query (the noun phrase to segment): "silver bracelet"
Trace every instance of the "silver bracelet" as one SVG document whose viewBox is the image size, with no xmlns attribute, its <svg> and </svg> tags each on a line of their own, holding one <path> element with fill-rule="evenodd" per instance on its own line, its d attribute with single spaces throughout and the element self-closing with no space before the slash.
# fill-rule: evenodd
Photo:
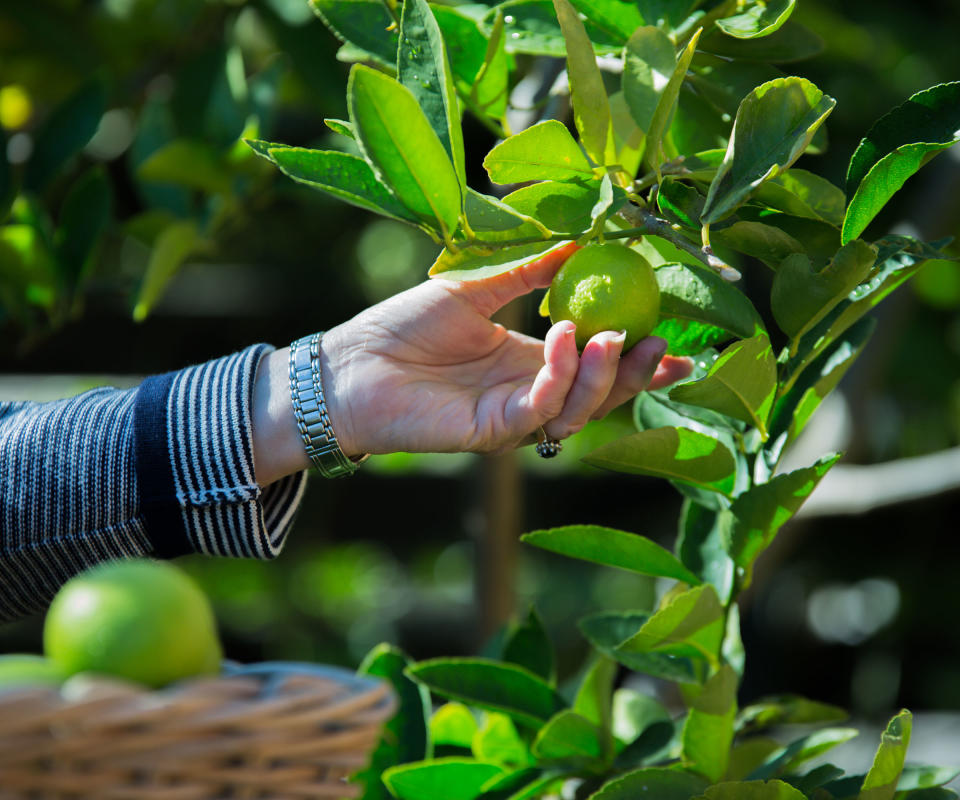
<svg viewBox="0 0 960 800">
<path fill-rule="evenodd" d="M 323 393 L 320 357 L 321 332 L 293 341 L 290 347 L 290 388 L 295 419 L 309 459 L 324 477 L 331 478 L 352 475 L 356 470 L 359 462 L 353 461 L 344 454 L 337 441 L 328 413 Z"/>
</svg>

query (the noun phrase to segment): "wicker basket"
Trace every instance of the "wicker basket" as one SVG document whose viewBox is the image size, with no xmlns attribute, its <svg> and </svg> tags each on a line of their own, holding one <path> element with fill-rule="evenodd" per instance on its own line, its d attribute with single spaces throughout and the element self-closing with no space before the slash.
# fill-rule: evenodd
<svg viewBox="0 0 960 800">
<path fill-rule="evenodd" d="M 266 663 L 245 667 L 227 666 L 221 677 L 188 681 L 157 692 L 106 679 L 74 680 L 61 691 L 51 688 L 26 688 L 0 692 L 0 798 L 40 800 L 206 800 L 214 798 L 268 798 L 272 800 L 357 797 L 361 787 L 346 782 L 346 777 L 366 765 L 384 724 L 395 711 L 394 696 L 386 684 L 339 669 L 302 664 Z"/>
</svg>

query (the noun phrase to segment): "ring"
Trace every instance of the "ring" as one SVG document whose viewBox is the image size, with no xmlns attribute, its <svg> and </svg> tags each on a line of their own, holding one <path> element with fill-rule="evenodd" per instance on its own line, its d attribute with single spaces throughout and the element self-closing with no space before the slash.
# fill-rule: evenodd
<svg viewBox="0 0 960 800">
<path fill-rule="evenodd" d="M 558 454 L 562 449 L 563 446 L 562 441 L 548 437 L 542 426 L 539 426 L 537 436 L 538 441 L 535 448 L 538 455 L 546 459 L 552 458 Z"/>
</svg>

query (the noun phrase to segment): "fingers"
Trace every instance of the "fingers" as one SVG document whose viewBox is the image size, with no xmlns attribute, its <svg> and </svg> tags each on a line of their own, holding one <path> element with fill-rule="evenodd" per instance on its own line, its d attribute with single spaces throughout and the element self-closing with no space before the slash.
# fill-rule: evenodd
<svg viewBox="0 0 960 800">
<path fill-rule="evenodd" d="M 584 347 L 575 380 L 560 413 L 544 426 L 546 433 L 553 438 L 564 439 L 580 430 L 609 396 L 617 380 L 619 363 L 626 332 L 604 331 L 592 337 Z"/>
<path fill-rule="evenodd" d="M 488 317 L 512 300 L 535 289 L 549 286 L 555 274 L 570 255 L 580 247 L 574 242 L 567 242 L 552 250 L 541 258 L 505 273 L 484 279 L 456 284 L 454 291 L 469 301 L 482 314 Z"/>
<path fill-rule="evenodd" d="M 690 358 L 670 356 L 664 356 L 660 361 L 652 378 L 646 388 L 651 391 L 670 385 L 687 377 L 691 374 L 693 367 L 693 362 Z"/>
</svg>

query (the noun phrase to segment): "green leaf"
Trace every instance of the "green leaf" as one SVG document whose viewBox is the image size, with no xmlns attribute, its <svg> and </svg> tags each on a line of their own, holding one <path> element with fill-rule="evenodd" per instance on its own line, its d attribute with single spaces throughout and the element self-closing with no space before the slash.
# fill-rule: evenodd
<svg viewBox="0 0 960 800">
<path fill-rule="evenodd" d="M 724 637 L 721 647 L 721 655 L 724 663 L 730 665 L 740 679 L 745 671 L 746 658 L 745 647 L 742 639 L 741 630 L 739 608 L 736 604 L 731 604 L 728 608 Z"/>
<path fill-rule="evenodd" d="M 494 183 L 506 184 L 538 180 L 594 179 L 594 173 L 579 146 L 562 123 L 556 120 L 548 120 L 536 124 L 508 138 L 493 148 L 484 159 L 483 165 Z"/>
<path fill-rule="evenodd" d="M 773 726 L 841 722 L 849 717 L 848 712 L 840 707 L 808 699 L 794 694 L 786 694 L 764 697 L 743 708 L 738 715 L 736 726 L 738 732 L 762 730 Z"/>
<path fill-rule="evenodd" d="M 36 306 L 51 310 L 55 304 L 58 290 L 54 259 L 47 246 L 45 238 L 37 228 L 28 224 L 9 224 L 0 227 L 0 299 L 7 310 L 29 319 L 29 306 Z"/>
<path fill-rule="evenodd" d="M 745 294 L 708 268 L 689 264 L 665 264 L 654 272 L 660 291 L 660 319 L 671 318 L 708 325 L 726 332 L 728 338 L 737 337 L 748 339 L 763 330 L 763 323 L 757 311 Z M 704 347 L 691 351 L 688 347 L 685 356 L 703 351 Z"/>
<path fill-rule="evenodd" d="M 55 237 L 55 248 L 59 267 L 69 287 L 75 288 L 90 265 L 101 236 L 110 222 L 112 199 L 112 190 L 106 174 L 102 167 L 96 167 L 87 171 L 70 189 L 62 204 Z"/>
<path fill-rule="evenodd" d="M 863 181 L 879 162 L 905 145 L 922 144 L 939 147 L 948 147 L 960 140 L 960 81 L 936 85 L 913 95 L 903 104 L 894 109 L 877 121 L 870 129 L 855 151 L 848 166 L 846 181 L 847 196 L 854 197 Z"/>
<path fill-rule="evenodd" d="M 621 741 L 631 742 L 643 734 L 643 732 L 655 724 L 665 722 L 672 723 L 671 713 L 653 697 L 632 689 L 621 688 L 615 691 L 613 697 L 613 732 Z"/>
<path fill-rule="evenodd" d="M 820 355 L 805 368 L 799 379 L 776 403 L 771 424 L 771 440 L 775 442 L 785 434 L 785 438 L 777 446 L 782 447 L 795 439 L 802 431 L 822 401 L 839 383 L 843 376 L 861 353 L 869 340 L 876 326 L 876 319 L 867 318 L 860 320 L 831 343 Z"/>
<path fill-rule="evenodd" d="M 474 800 L 482 793 L 484 785 L 491 779 L 503 774 L 504 770 L 500 766 L 461 758 L 445 758 L 397 766 L 384 771 L 383 780 L 394 796 L 401 800 Z"/>
<path fill-rule="evenodd" d="M 778 780 L 769 781 L 729 782 L 716 784 L 710 787 L 700 796 L 693 800 L 806 800 L 803 794 L 788 784 Z"/>
<path fill-rule="evenodd" d="M 743 99 L 756 87 L 768 81 L 787 76 L 782 71 L 766 63 L 724 59 L 701 51 L 695 55 L 688 78 L 689 85 L 721 112 L 734 117 Z"/>
<path fill-rule="evenodd" d="M 53 110 L 36 131 L 33 138 L 33 151 L 24 173 L 24 187 L 36 191 L 42 190 L 56 175 L 68 160 L 80 152 L 96 132 L 107 106 L 107 89 L 101 78 L 92 78 L 84 83 Z"/>
<path fill-rule="evenodd" d="M 534 218 L 512 208 L 498 198 L 480 193 L 468 187 L 464 197 L 464 211 L 471 231 L 482 241 L 497 241 L 499 236 L 518 238 L 525 235 L 549 235 L 550 231 Z"/>
<path fill-rule="evenodd" d="M 780 328 L 793 339 L 797 339 L 816 325 L 821 320 L 868 276 L 877 258 L 878 248 L 861 240 L 855 240 L 843 246 L 828 265 L 818 269 L 806 255 L 798 254 L 787 257 L 781 264 L 771 287 L 771 310 Z"/>
<path fill-rule="evenodd" d="M 724 57 L 735 59 L 761 62 L 784 63 L 800 61 L 813 57 L 824 51 L 825 43 L 819 36 L 805 27 L 791 20 L 782 25 L 779 30 L 768 36 L 750 39 L 735 39 L 718 32 L 704 38 L 701 48 L 707 52 Z"/>
<path fill-rule="evenodd" d="M 703 379 L 678 386 L 670 392 L 670 398 L 676 401 L 709 408 L 756 426 L 764 439 L 767 433 L 766 426 L 772 408 L 777 386 L 776 365 L 769 339 L 764 334 L 736 342 L 724 350 Z"/>
<path fill-rule="evenodd" d="M 737 251 L 762 261 L 776 271 L 788 256 L 805 253 L 805 245 L 777 226 L 746 220 L 738 220 L 733 225 L 717 230 L 710 235 L 714 243 Z"/>
<path fill-rule="evenodd" d="M 545 770 L 534 767 L 526 767 L 492 778 L 483 786 L 483 792 L 477 800 L 526 800 L 541 796 L 565 777 L 566 773 L 562 770 Z"/>
<path fill-rule="evenodd" d="M 726 773 L 734 731 L 734 722 L 737 711 L 736 695 L 738 682 L 736 673 L 729 665 L 725 665 L 707 680 L 691 705 L 682 733 L 682 758 L 693 770 L 715 783 Z"/>
<path fill-rule="evenodd" d="M 554 714 L 565 707 L 565 702 L 545 681 L 527 670 L 517 666 L 479 658 L 449 659 L 440 658 L 416 663 L 407 670 L 413 678 L 440 695 L 488 710 L 505 713 L 517 722 L 528 727 L 537 728 Z"/>
<path fill-rule="evenodd" d="M 209 145 L 200 141 L 181 139 L 175 139 L 154 152 L 137 168 L 137 177 L 143 181 L 159 183 L 173 184 L 214 194 L 230 194 L 233 188 L 231 175 L 222 157 Z"/>
<path fill-rule="evenodd" d="M 751 39 L 768 36 L 781 28 L 793 12 L 797 0 L 774 0 L 767 2 L 760 1 L 749 3 L 741 11 L 738 4 L 738 14 L 720 19 L 716 23 L 718 28 L 728 35 L 740 39 Z"/>
<path fill-rule="evenodd" d="M 407 208 L 379 181 L 370 165 L 360 157 L 337 151 L 327 151 L 290 147 L 270 147 L 267 154 L 283 173 L 297 182 L 331 195 L 360 208 L 405 222 L 418 223 L 417 216 Z"/>
<path fill-rule="evenodd" d="M 626 42 L 637 27 L 644 24 L 644 19 L 636 5 L 622 0 L 571 0 L 572 5 L 598 30 L 602 31 L 614 41 Z"/>
<path fill-rule="evenodd" d="M 372 649 L 363 660 L 358 669 L 358 673 L 382 678 L 390 683 L 398 702 L 398 708 L 392 719 L 387 722 L 367 767 L 355 775 L 354 780 L 364 785 L 364 800 L 385 800 L 389 795 L 381 779 L 381 774 L 389 767 L 432 757 L 432 748 L 428 734 L 428 720 L 430 713 L 430 700 L 428 691 L 403 674 L 412 661 L 402 651 L 392 645 L 380 644 Z"/>
<path fill-rule="evenodd" d="M 767 82 L 753 90 L 740 104 L 726 155 L 709 189 L 702 219 L 708 223 L 716 222 L 735 210 L 758 186 L 788 168 L 803 153 L 817 129 L 834 108 L 836 102 L 804 78 L 788 77 Z"/>
<path fill-rule="evenodd" d="M 0 224 L 6 217 L 17 192 L 13 176 L 13 171 L 7 157 L 7 139 L 6 132 L 0 127 Z"/>
<path fill-rule="evenodd" d="M 544 181 L 520 188 L 504 197 L 503 202 L 520 213 L 536 219 L 553 232 L 577 235 L 590 228 L 593 209 L 599 198 L 600 181 Z M 613 214 L 626 200 L 625 192 L 619 187 L 613 187 L 614 198 L 608 212 Z"/>
<path fill-rule="evenodd" d="M 756 558 L 770 545 L 782 525 L 793 516 L 829 470 L 840 458 L 839 453 L 822 457 L 814 465 L 778 475 L 766 483 L 756 485 L 736 498 L 730 509 L 737 519 L 732 532 L 729 552 L 737 565 L 747 573 L 746 583 Z"/>
<path fill-rule="evenodd" d="M 688 683 L 698 680 L 699 667 L 689 658 L 659 653 L 635 653 L 618 650 L 619 644 L 636 633 L 650 617 L 649 614 L 638 612 L 602 612 L 582 618 L 579 622 L 579 629 L 597 650 L 631 669 L 658 677 Z"/>
<path fill-rule="evenodd" d="M 441 31 L 426 0 L 406 0 L 403 5 L 400 27 L 400 41 L 397 53 L 397 70 L 399 82 L 411 92 L 443 146 L 457 174 L 461 188 L 466 186 L 465 158 L 459 105 Z"/>
<path fill-rule="evenodd" d="M 134 321 L 144 321 L 162 295 L 167 286 L 187 258 L 194 252 L 202 240 L 196 223 L 192 220 L 174 222 L 164 229 L 156 239 L 138 292 L 133 310 Z"/>
<path fill-rule="evenodd" d="M 941 786 L 952 781 L 960 775 L 960 767 L 941 767 L 925 765 L 904 765 L 897 787 L 897 792 L 910 791 Z"/>
<path fill-rule="evenodd" d="M 682 481 L 728 495 L 733 485 L 735 462 L 729 450 L 714 439 L 686 428 L 660 428 L 640 432 L 602 446 L 582 459 L 588 464 L 615 471 L 648 475 Z"/>
<path fill-rule="evenodd" d="M 456 230 L 461 208 L 461 192 L 457 174 L 441 143 L 412 93 L 395 80 L 371 68 L 356 63 L 351 70 L 348 86 L 348 105 L 360 148 L 381 179 L 405 206 L 430 225 L 436 226 L 444 236 L 450 236 Z"/>
<path fill-rule="evenodd" d="M 564 710 L 555 715 L 539 730 L 532 746 L 532 753 L 541 762 L 557 762 L 575 767 L 586 768 L 597 767 L 603 760 L 602 732 L 596 725 L 572 710 Z"/>
<path fill-rule="evenodd" d="M 732 596 L 734 584 L 735 566 L 726 549 L 734 521 L 732 514 L 728 509 L 711 509 L 687 499 L 684 503 L 680 519 L 680 531 L 677 541 L 676 548 L 682 562 L 688 567 L 704 582 L 710 583 L 715 589 L 722 604 L 727 604 Z"/>
<path fill-rule="evenodd" d="M 468 96 L 472 108 L 496 119 L 501 119 L 505 116 L 509 91 L 509 65 L 505 45 L 506 40 L 503 13 L 496 13 L 493 25 L 484 55 L 484 59 L 470 90 Z"/>
<path fill-rule="evenodd" d="M 891 719 L 881 737 L 881 741 L 872 765 L 862 785 L 858 800 L 891 800 L 894 796 L 899 782 L 911 736 L 912 726 L 912 716 L 909 711 L 904 710 Z"/>
<path fill-rule="evenodd" d="M 796 740 L 772 753 L 749 775 L 751 779 L 766 779 L 777 775 L 790 774 L 801 764 L 812 759 L 833 748 L 848 741 L 859 734 L 855 729 L 845 728 L 826 728 Z"/>
<path fill-rule="evenodd" d="M 567 55 L 567 66 L 575 124 L 586 152 L 598 166 L 612 162 L 613 157 L 613 136 L 608 98 L 590 38 L 577 12 L 568 0 L 553 0 L 558 20 L 566 43 Z"/>
<path fill-rule="evenodd" d="M 609 781 L 598 791 L 590 795 L 589 800 L 688 800 L 706 789 L 708 783 L 702 778 L 693 774 L 666 767 L 646 767 L 615 778 Z"/>
<path fill-rule="evenodd" d="M 473 755 L 479 760 L 496 764 L 507 768 L 524 767 L 533 762 L 527 747 L 521 739 L 510 717 L 499 712 L 487 713 L 483 725 L 474 735 L 472 742 Z"/>
<path fill-rule="evenodd" d="M 395 68 L 399 37 L 393 19 L 382 0 L 309 0 L 310 6 L 332 32 L 342 41 L 350 44 L 366 53 L 383 66 Z"/>
<path fill-rule="evenodd" d="M 792 168 L 766 182 L 754 193 L 753 200 L 767 206 L 784 212 L 790 215 L 822 220 L 839 227 L 843 224 L 846 202 L 844 192 L 829 181 L 813 173 L 800 169 Z"/>
<path fill-rule="evenodd" d="M 434 747 L 441 745 L 453 746 L 470 749 L 475 735 L 478 729 L 475 717 L 466 706 L 460 703 L 450 702 L 439 707 L 431 716 L 429 724 L 430 739 Z M 417 686 L 419 690 L 425 692 L 424 688 Z"/>
<path fill-rule="evenodd" d="M 563 527 L 536 531 L 522 535 L 521 540 L 540 548 L 575 558 L 656 577 L 667 577 L 693 584 L 701 583 L 696 576 L 687 569 L 669 552 L 649 539 L 636 534 L 595 525 L 573 525 Z"/>
<path fill-rule="evenodd" d="M 668 317 L 661 320 L 650 334 L 665 339 L 668 343 L 667 353 L 674 356 L 693 356 L 707 349 L 732 338 L 731 334 L 721 328 L 704 324 L 699 322 Z"/>
<path fill-rule="evenodd" d="M 497 13 L 503 13 L 505 24 L 505 44 L 508 52 L 563 57 L 567 54 L 566 45 L 552 0 L 512 0 L 497 5 L 484 19 L 481 27 L 489 33 Z M 621 51 L 624 39 L 620 36 L 613 36 L 595 25 L 589 18 L 583 22 L 596 55 L 616 55 Z"/>
<path fill-rule="evenodd" d="M 354 141 L 356 137 L 352 124 L 346 120 L 327 118 L 323 122 L 331 131 Z M 253 147 L 250 140 L 245 140 L 247 144 Z M 265 154 L 258 151 L 259 154 L 263 155 Z"/>
<path fill-rule="evenodd" d="M 639 630 L 620 644 L 617 650 L 628 653 L 660 653 L 689 658 L 701 658 L 716 664 L 724 629 L 723 611 L 716 593 L 711 585 L 707 584 L 687 590 L 667 595 L 659 610 L 645 622 Z"/>
<path fill-rule="evenodd" d="M 503 648 L 503 660 L 522 666 L 552 684 L 556 681 L 554 652 L 552 643 L 536 610 L 531 606 L 526 618 L 521 622 L 512 624 L 507 632 Z"/>
<path fill-rule="evenodd" d="M 440 276 L 452 280 L 479 280 L 498 275 L 529 263 L 568 243 L 565 242 L 545 241 L 525 245 L 509 247 L 501 247 L 482 245 L 463 247 L 454 252 L 445 248 L 436 259 L 429 271 L 430 276 Z"/>
<path fill-rule="evenodd" d="M 614 660 L 600 653 L 587 671 L 578 689 L 574 702 L 573 711 L 597 727 L 601 734 L 602 750 L 605 760 L 613 755 L 612 706 L 613 685 L 617 676 L 618 666 Z"/>
</svg>

